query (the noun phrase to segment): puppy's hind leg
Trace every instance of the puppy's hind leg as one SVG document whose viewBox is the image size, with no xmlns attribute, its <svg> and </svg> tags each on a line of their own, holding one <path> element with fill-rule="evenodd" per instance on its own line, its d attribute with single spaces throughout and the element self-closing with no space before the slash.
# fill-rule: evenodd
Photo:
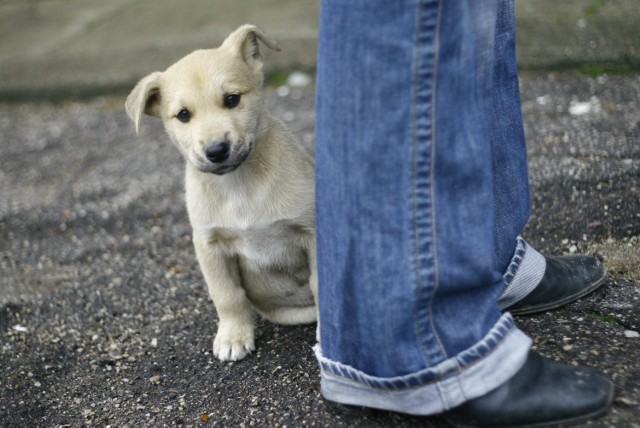
<svg viewBox="0 0 640 428">
<path fill-rule="evenodd" d="M 258 310 L 260 314 L 270 321 L 277 324 L 287 325 L 310 324 L 316 322 L 317 318 L 317 312 L 314 304 L 313 306 L 299 307 L 279 307 L 266 310 Z"/>
<path fill-rule="evenodd" d="M 315 302 L 314 309 L 317 321 L 316 334 L 316 340 L 320 343 L 320 326 L 319 303 L 319 291 L 318 276 L 317 253 L 317 237 L 316 239 L 315 231 L 310 237 L 307 251 L 309 267 L 310 267 L 310 275 L 309 282 L 312 294 Z"/>
<path fill-rule="evenodd" d="M 243 262 L 241 258 L 240 265 L 244 289 L 255 310 L 266 319 L 277 324 L 290 325 L 314 323 L 317 318 L 317 314 L 314 295 L 308 277 L 308 269 L 303 265 L 284 270 L 278 269 L 261 269 Z"/>
</svg>

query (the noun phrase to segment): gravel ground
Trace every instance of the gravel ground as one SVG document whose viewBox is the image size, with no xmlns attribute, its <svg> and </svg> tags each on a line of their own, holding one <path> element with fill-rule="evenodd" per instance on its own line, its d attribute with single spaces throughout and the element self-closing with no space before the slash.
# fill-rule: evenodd
<svg viewBox="0 0 640 428">
<path fill-rule="evenodd" d="M 122 109 L 123 99 L 114 96 L 81 103 L 0 105 L 1 154 L 0 185 L 0 416 L 2 426 L 264 426 L 447 426 L 440 418 L 419 419 L 385 412 L 338 413 L 325 404 L 318 394 L 318 371 L 312 351 L 314 326 L 279 327 L 260 320 L 256 341 L 258 351 L 239 363 L 222 363 L 213 358 L 210 350 L 217 319 L 193 253 L 182 191 L 183 160 L 165 136 L 160 123 L 147 118 L 138 137 Z M 640 75 L 590 77 L 564 73 L 523 75 L 523 103 L 529 146 L 533 212 L 525 237 L 545 254 L 592 253 L 606 260 L 610 275 L 603 289 L 566 308 L 542 315 L 518 318 L 521 327 L 535 339 L 538 351 L 555 359 L 600 368 L 612 376 L 618 392 L 613 411 L 592 426 L 640 427 L 640 315 L 638 309 L 640 294 Z M 271 89 L 266 100 L 274 114 L 284 119 L 305 144 L 313 143 L 313 89 Z"/>
</svg>

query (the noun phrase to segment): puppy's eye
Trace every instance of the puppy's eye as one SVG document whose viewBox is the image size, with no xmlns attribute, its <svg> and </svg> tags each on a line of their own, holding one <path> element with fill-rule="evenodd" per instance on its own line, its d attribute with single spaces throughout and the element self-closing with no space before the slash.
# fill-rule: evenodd
<svg viewBox="0 0 640 428">
<path fill-rule="evenodd" d="M 184 123 L 186 123 L 190 121 L 192 115 L 191 114 L 187 109 L 182 109 L 177 113 L 176 118 L 180 121 Z"/>
<path fill-rule="evenodd" d="M 239 104 L 241 97 L 239 94 L 226 94 L 224 98 L 224 107 L 230 109 L 234 108 Z"/>
</svg>

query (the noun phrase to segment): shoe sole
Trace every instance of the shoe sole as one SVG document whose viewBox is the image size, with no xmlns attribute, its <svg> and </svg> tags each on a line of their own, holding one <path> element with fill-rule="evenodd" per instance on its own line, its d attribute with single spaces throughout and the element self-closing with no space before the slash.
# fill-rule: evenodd
<svg viewBox="0 0 640 428">
<path fill-rule="evenodd" d="M 511 310 L 507 309 L 512 315 L 530 315 L 555 309 L 561 307 L 579 299 L 591 293 L 600 287 L 604 283 L 607 276 L 607 272 L 604 268 L 602 276 L 588 287 L 575 294 L 554 302 L 536 305 L 524 308 Z"/>
</svg>

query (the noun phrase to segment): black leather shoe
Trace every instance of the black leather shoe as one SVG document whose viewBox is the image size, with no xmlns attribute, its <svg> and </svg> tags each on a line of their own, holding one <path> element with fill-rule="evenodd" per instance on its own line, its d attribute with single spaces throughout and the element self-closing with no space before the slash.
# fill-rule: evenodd
<svg viewBox="0 0 640 428">
<path fill-rule="evenodd" d="M 600 416 L 606 413 L 610 406 L 613 398 L 613 384 L 605 375 L 593 369 L 581 368 L 557 363 L 530 352 L 527 360 L 522 368 L 507 382 L 484 396 L 471 400 L 445 414 L 446 421 L 456 426 L 479 427 L 530 427 L 577 423 Z"/>
<path fill-rule="evenodd" d="M 602 263 L 594 257 L 581 255 L 567 256 L 546 257 L 546 269 L 541 281 L 532 292 L 520 301 L 505 309 L 515 315 L 524 315 L 547 311 L 565 305 L 590 293 L 602 285 L 606 277 L 606 271 Z"/>
</svg>

